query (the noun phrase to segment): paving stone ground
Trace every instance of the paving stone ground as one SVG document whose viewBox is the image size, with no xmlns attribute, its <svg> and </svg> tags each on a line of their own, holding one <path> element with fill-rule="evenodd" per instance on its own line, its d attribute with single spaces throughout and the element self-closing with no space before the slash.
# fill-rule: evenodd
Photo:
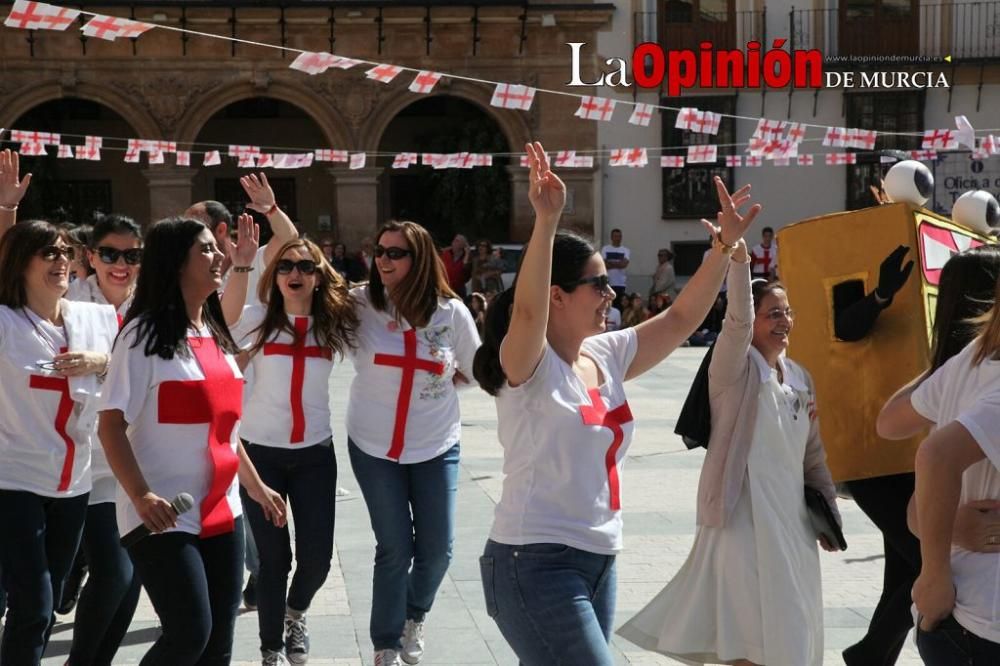
<svg viewBox="0 0 1000 666">
<path fill-rule="evenodd" d="M 664 364 L 628 385 L 628 397 L 639 427 L 624 470 L 625 549 L 618 559 L 618 598 L 616 627 L 621 625 L 655 595 L 681 566 L 693 542 L 696 488 L 704 453 L 688 451 L 672 432 L 678 412 L 704 351 L 687 348 L 676 351 Z M 501 452 L 496 437 L 493 399 L 477 389 L 462 391 L 463 436 L 456 539 L 454 560 L 427 623 L 425 665 L 514 665 L 518 663 L 484 610 L 478 563 L 501 487 Z M 367 630 L 370 607 L 374 541 L 364 504 L 349 466 L 343 425 L 348 387 L 353 375 L 350 365 L 338 365 L 330 381 L 341 484 L 351 493 L 337 499 L 336 549 L 331 573 L 308 614 L 314 666 L 358 666 L 371 664 L 372 652 Z M 880 534 L 855 505 L 850 501 L 841 503 L 850 550 L 840 554 L 822 553 L 826 665 L 842 664 L 840 651 L 863 636 L 881 589 L 883 562 Z M 144 597 L 115 664 L 137 664 L 157 634 L 156 615 Z M 256 613 L 243 611 L 237 620 L 234 666 L 259 664 Z M 677 664 L 672 660 L 647 653 L 616 636 L 613 647 L 617 664 Z M 57 624 L 43 663 L 47 666 L 62 666 L 72 638 L 72 622 Z M 912 666 L 921 663 L 909 639 L 898 664 Z"/>
</svg>

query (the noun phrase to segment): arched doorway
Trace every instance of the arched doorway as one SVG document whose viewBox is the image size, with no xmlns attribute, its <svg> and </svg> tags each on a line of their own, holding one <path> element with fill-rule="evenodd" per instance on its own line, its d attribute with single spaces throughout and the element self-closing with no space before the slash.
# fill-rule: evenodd
<svg viewBox="0 0 1000 666">
<path fill-rule="evenodd" d="M 510 148 L 499 125 L 477 105 L 457 97 L 442 95 L 420 100 L 406 107 L 389 123 L 380 141 L 378 164 L 386 168 L 383 180 L 382 205 L 389 218 L 414 220 L 428 228 L 440 244 L 447 244 L 456 233 L 463 233 L 472 242 L 481 237 L 498 242 L 509 240 L 511 209 L 511 185 L 507 170 L 508 157 L 494 158 L 492 167 L 478 167 L 471 169 L 434 169 L 424 166 L 412 166 L 407 169 L 391 169 L 393 155 L 400 152 L 439 153 L 473 152 L 480 153 L 510 153 Z"/>
<path fill-rule="evenodd" d="M 59 158 L 56 147 L 48 145 L 45 156 L 21 156 L 21 172 L 32 172 L 32 181 L 26 196 L 20 205 L 19 219 L 42 218 L 57 223 L 91 223 L 95 213 L 117 212 L 130 216 L 143 225 L 148 223 L 150 214 L 148 184 L 137 164 L 124 163 L 124 141 L 111 139 L 137 138 L 137 132 L 116 111 L 98 102 L 77 98 L 62 98 L 42 103 L 26 112 L 13 123 L 13 129 L 60 133 L 64 145 L 78 146 L 84 143 L 83 136 L 100 136 L 105 138 L 100 161 Z"/>
<path fill-rule="evenodd" d="M 255 145 L 270 153 L 309 153 L 328 144 L 318 124 L 302 109 L 285 101 L 269 97 L 251 97 L 228 104 L 213 115 L 201 128 L 195 141 L 196 151 L 219 150 L 223 157 L 222 163 L 216 166 L 199 168 L 192 183 L 194 201 L 213 199 L 224 203 L 234 215 L 242 213 L 248 199 L 239 183 L 240 177 L 259 170 L 255 168 L 240 168 L 234 158 L 226 157 L 229 145 Z M 335 188 L 329 170 L 334 164 L 315 161 L 311 167 L 296 169 L 263 169 L 275 192 L 277 202 L 302 232 L 315 239 L 321 236 L 337 237 Z M 262 243 L 269 237 L 270 231 L 263 215 L 253 214 L 261 225 Z"/>
</svg>

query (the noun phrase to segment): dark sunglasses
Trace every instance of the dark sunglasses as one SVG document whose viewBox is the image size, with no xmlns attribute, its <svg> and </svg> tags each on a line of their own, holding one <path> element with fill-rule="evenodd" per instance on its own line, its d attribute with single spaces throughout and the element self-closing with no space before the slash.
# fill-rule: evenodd
<svg viewBox="0 0 1000 666">
<path fill-rule="evenodd" d="M 133 248 L 125 250 L 120 250 L 115 248 L 103 246 L 99 246 L 96 250 L 96 252 L 101 261 L 106 264 L 115 264 L 120 257 L 124 257 L 125 263 L 129 265 L 139 265 L 141 261 L 143 252 L 142 248 Z"/>
<path fill-rule="evenodd" d="M 37 255 L 47 262 L 55 262 L 60 256 L 65 257 L 68 261 L 72 261 L 76 255 L 74 246 L 63 246 L 49 245 L 38 250 Z"/>
<path fill-rule="evenodd" d="M 384 255 L 393 261 L 397 261 L 409 256 L 414 255 L 412 251 L 397 247 L 388 247 L 388 248 L 378 245 L 374 251 L 374 256 L 380 258 Z"/>
<path fill-rule="evenodd" d="M 276 265 L 276 270 L 278 274 L 290 274 L 294 268 L 304 275 L 310 275 L 316 272 L 317 266 L 316 262 L 311 260 L 304 260 L 294 261 L 286 259 L 280 259 Z"/>
<path fill-rule="evenodd" d="M 609 288 L 609 278 L 607 274 L 604 274 L 581 279 L 566 286 L 573 288 L 581 285 L 588 284 L 590 285 L 599 292 L 606 292 Z"/>
</svg>

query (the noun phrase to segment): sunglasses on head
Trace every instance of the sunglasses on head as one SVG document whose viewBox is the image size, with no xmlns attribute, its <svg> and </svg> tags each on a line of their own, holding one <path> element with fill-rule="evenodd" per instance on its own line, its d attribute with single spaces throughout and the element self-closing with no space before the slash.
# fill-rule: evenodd
<svg viewBox="0 0 1000 666">
<path fill-rule="evenodd" d="M 305 260 L 294 261 L 286 259 L 282 259 L 277 262 L 276 268 L 277 274 L 290 274 L 294 268 L 304 275 L 312 275 L 317 269 L 317 265 L 315 261 L 309 260 Z"/>
<path fill-rule="evenodd" d="M 68 261 L 72 261 L 76 257 L 75 249 L 71 246 L 63 246 L 49 245 L 38 250 L 37 255 L 41 257 L 44 261 L 52 262 L 56 261 L 60 256 L 65 257 Z"/>
<path fill-rule="evenodd" d="M 413 252 L 412 251 L 397 247 L 384 247 L 378 244 L 374 251 L 374 256 L 380 258 L 383 256 L 387 256 L 390 260 L 395 261 L 400 260 L 408 256 L 412 256 Z"/>
<path fill-rule="evenodd" d="M 609 288 L 609 278 L 607 274 L 603 274 L 595 276 L 581 279 L 568 285 L 573 288 L 581 285 L 588 284 L 592 286 L 596 290 L 600 292 L 606 292 Z"/>
<path fill-rule="evenodd" d="M 115 264 L 121 256 L 127 265 L 139 265 L 141 261 L 143 252 L 142 248 L 134 248 L 123 250 L 104 246 L 100 246 L 95 250 L 101 261 L 106 264 Z"/>
</svg>

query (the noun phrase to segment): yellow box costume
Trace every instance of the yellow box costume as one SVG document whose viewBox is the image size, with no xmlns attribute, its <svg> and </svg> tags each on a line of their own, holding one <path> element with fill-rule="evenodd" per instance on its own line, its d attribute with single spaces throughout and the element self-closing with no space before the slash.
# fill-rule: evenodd
<svg viewBox="0 0 1000 666">
<path fill-rule="evenodd" d="M 915 450 L 922 437 L 892 442 L 877 437 L 874 424 L 882 405 L 899 388 L 929 366 L 932 327 L 941 268 L 953 253 L 996 241 L 927 210 L 905 203 L 894 203 L 861 210 L 824 215 L 787 226 L 779 231 L 780 274 L 797 315 L 787 354 L 807 368 L 815 380 L 822 433 L 833 478 L 837 482 L 913 471 Z M 892 306 L 883 311 L 870 334 L 859 342 L 843 342 L 834 337 L 834 287 L 849 281 L 861 281 L 865 295 L 877 287 L 879 266 L 883 259 L 900 244 L 911 248 L 908 258 L 916 261 L 914 273 L 894 298 Z"/>
</svg>

